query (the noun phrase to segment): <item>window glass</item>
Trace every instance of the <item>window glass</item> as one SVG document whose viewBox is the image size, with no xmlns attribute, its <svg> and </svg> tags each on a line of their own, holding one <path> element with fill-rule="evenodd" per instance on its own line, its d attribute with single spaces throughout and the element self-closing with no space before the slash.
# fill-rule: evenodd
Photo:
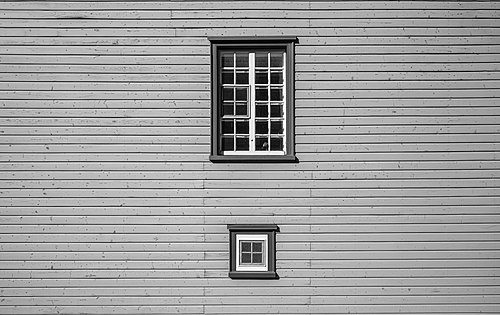
<svg viewBox="0 0 500 315">
<path fill-rule="evenodd" d="M 279 151 L 283 149 L 283 139 L 281 138 L 272 137 L 271 140 L 271 151 Z"/>
<path fill-rule="evenodd" d="M 237 88 L 235 89 L 236 93 L 236 100 L 239 101 L 246 101 L 248 96 L 247 89 L 248 88 Z"/>
<path fill-rule="evenodd" d="M 267 103 L 262 104 L 260 103 L 256 105 L 256 117 L 268 117 L 268 107 Z"/>
<path fill-rule="evenodd" d="M 235 103 L 236 107 L 235 115 L 240 116 L 247 116 L 248 114 L 248 108 L 247 103 L 237 102 Z"/>
<path fill-rule="evenodd" d="M 271 91 L 271 101 L 282 101 L 283 99 L 282 89 L 280 88 L 272 88 Z"/>
<path fill-rule="evenodd" d="M 234 115 L 234 103 L 229 103 L 225 102 L 223 105 L 223 116 L 229 116 Z"/>
<path fill-rule="evenodd" d="M 282 121 L 271 121 L 271 134 L 282 134 L 283 132 L 283 125 Z"/>
<path fill-rule="evenodd" d="M 222 146 L 224 151 L 233 151 L 234 149 L 234 141 L 233 137 L 229 137 L 223 136 L 222 139 Z"/>
<path fill-rule="evenodd" d="M 249 132 L 249 124 L 248 120 L 244 120 L 242 121 L 237 121 L 236 124 L 236 133 L 239 134 L 248 134 Z"/>
<path fill-rule="evenodd" d="M 224 53 L 221 55 L 222 63 L 223 67 L 233 67 L 234 65 L 234 54 L 232 53 Z"/>
<path fill-rule="evenodd" d="M 271 103 L 271 117 L 282 117 L 283 115 L 283 107 L 281 103 Z"/>
<path fill-rule="evenodd" d="M 254 264 L 259 265 L 263 264 L 263 255 L 264 257 L 263 248 L 263 241 L 240 241 L 240 264 Z"/>
<path fill-rule="evenodd" d="M 256 71 L 255 78 L 255 83 L 258 84 L 268 84 L 268 72 L 266 71 Z"/>
<path fill-rule="evenodd" d="M 236 151 L 248 151 L 249 147 L 249 138 L 247 137 L 237 137 L 236 140 Z"/>
<path fill-rule="evenodd" d="M 256 150 L 259 151 L 268 151 L 269 149 L 269 141 L 267 135 L 266 137 L 262 137 L 258 136 L 260 137 L 256 137 Z"/>
<path fill-rule="evenodd" d="M 283 72 L 279 71 L 281 72 L 271 72 L 270 76 L 271 78 L 271 84 L 283 84 Z"/>
<path fill-rule="evenodd" d="M 249 65 L 249 54 L 247 53 L 236 53 L 236 67 L 248 67 Z"/>
<path fill-rule="evenodd" d="M 249 82 L 249 76 L 247 71 L 238 71 L 236 74 L 236 84 L 248 84 Z"/>
<path fill-rule="evenodd" d="M 256 53 L 255 56 L 255 66 L 258 67 L 263 67 L 267 68 L 268 66 L 268 53 L 262 52 L 260 53 Z"/>
<path fill-rule="evenodd" d="M 234 75 L 233 71 L 223 71 L 222 74 L 222 83 L 225 84 L 233 84 L 234 82 Z"/>
<path fill-rule="evenodd" d="M 223 88 L 223 100 L 226 101 L 230 101 L 234 100 L 234 89 L 232 88 L 225 88 L 227 87 Z"/>
<path fill-rule="evenodd" d="M 258 87 L 260 88 L 256 88 L 256 95 L 255 97 L 256 101 L 267 101 L 268 99 L 268 89 L 266 88 L 262 88 Z"/>
<path fill-rule="evenodd" d="M 222 132 L 225 134 L 232 134 L 234 131 L 234 124 L 233 120 L 223 120 L 222 123 Z"/>
<path fill-rule="evenodd" d="M 270 67 L 283 67 L 283 53 L 279 52 L 271 52 L 270 57 L 270 62 L 271 60 Z"/>
<path fill-rule="evenodd" d="M 266 120 L 257 120 L 255 124 L 255 130 L 256 134 L 267 134 L 268 132 L 268 121 Z"/>
</svg>

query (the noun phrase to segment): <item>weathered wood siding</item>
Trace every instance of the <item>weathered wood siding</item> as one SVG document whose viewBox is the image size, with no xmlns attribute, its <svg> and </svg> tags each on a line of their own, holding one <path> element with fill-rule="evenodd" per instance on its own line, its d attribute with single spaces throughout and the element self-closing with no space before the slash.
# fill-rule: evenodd
<svg viewBox="0 0 500 315">
<path fill-rule="evenodd" d="M 316 1 L 179 1 L 90 1 L 0 2 L 0 121 L 1 129 L 0 314 L 64 313 L 169 314 L 215 314 L 456 313 L 500 313 L 500 99 L 500 2 Z M 213 164 L 209 162 L 209 36 L 296 35 L 296 148 L 299 164 Z M 278 281 L 231 280 L 227 277 L 228 245 L 226 225 L 230 223 L 276 223 L 282 228 L 277 238 Z"/>
</svg>

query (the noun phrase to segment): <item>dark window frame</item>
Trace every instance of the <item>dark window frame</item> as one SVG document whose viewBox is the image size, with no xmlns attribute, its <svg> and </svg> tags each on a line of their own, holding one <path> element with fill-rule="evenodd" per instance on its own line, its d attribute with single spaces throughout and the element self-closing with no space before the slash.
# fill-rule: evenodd
<svg viewBox="0 0 500 315">
<path fill-rule="evenodd" d="M 279 232 L 279 227 L 275 224 L 252 225 L 246 224 L 241 225 L 239 224 L 227 225 L 229 232 L 229 259 L 229 277 L 233 279 L 280 279 L 276 271 L 276 232 Z M 236 257 L 236 246 L 240 246 L 235 239 L 238 234 L 253 235 L 267 235 L 267 271 L 236 271 L 236 263 L 239 257 Z"/>
<path fill-rule="evenodd" d="M 215 162 L 297 162 L 295 155 L 295 143 L 294 134 L 295 126 L 294 122 L 295 112 L 295 107 L 294 103 L 295 93 L 294 83 L 295 75 L 295 44 L 297 41 L 297 37 L 289 36 L 271 37 L 209 37 L 208 39 L 211 43 L 211 150 L 210 161 Z M 222 155 L 219 151 L 220 146 L 219 139 L 220 130 L 219 129 L 220 112 L 219 103 L 220 88 L 219 79 L 219 51 L 226 49 L 260 49 L 258 48 L 273 49 L 282 49 L 287 53 L 285 83 L 287 88 L 287 92 L 285 96 L 286 104 L 286 114 L 284 118 L 286 121 L 286 131 L 285 129 L 286 140 L 285 155 Z"/>
</svg>

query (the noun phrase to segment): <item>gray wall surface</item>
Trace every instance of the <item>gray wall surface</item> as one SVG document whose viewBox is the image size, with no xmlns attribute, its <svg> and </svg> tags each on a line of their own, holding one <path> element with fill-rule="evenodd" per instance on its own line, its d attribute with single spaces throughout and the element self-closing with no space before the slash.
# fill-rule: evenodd
<svg viewBox="0 0 500 315">
<path fill-rule="evenodd" d="M 500 2 L 382 1 L 64 1 L 1 1 L 0 12 L 0 314 L 171 314 L 387 314 L 500 313 Z M 210 55 L 208 36 L 296 35 L 296 150 L 299 163 L 281 164 L 210 163 Z M 232 280 L 228 278 L 228 233 L 225 224 L 276 223 L 282 230 L 277 235 L 277 280 Z"/>
</svg>

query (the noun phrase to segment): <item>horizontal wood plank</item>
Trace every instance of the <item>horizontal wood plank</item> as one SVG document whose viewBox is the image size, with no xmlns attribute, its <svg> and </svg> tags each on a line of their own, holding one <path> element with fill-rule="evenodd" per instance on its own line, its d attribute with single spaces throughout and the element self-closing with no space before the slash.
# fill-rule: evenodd
<svg viewBox="0 0 500 315">
<path fill-rule="evenodd" d="M 457 314 L 498 313 L 500 292 L 500 162 L 498 158 L 500 134 L 500 27 L 500 2 L 446 1 L 4 1 L 0 3 L 0 259 L 1 314 L 235 314 Z M 210 163 L 211 151 L 211 90 L 210 41 L 211 36 L 295 36 L 295 91 L 294 132 L 296 163 Z M 277 224 L 280 229 L 276 236 L 276 264 L 279 280 L 235 280 L 228 278 L 228 224 Z"/>
</svg>

